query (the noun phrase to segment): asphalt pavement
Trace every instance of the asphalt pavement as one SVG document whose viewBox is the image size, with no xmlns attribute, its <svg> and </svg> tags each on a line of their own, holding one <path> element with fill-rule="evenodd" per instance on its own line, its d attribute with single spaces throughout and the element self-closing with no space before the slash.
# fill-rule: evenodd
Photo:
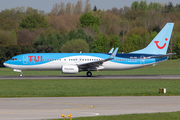
<svg viewBox="0 0 180 120">
<path fill-rule="evenodd" d="M 72 114 L 72 117 L 98 116 L 111 115 L 117 115 L 138 113 L 148 113 L 167 112 L 180 111 L 180 96 L 132 96 L 130 97 L 53 97 L 31 98 L 0 98 L 0 120 L 34 120 L 49 119 L 53 119 L 62 118 L 60 114 L 64 114 L 67 118 L 69 114 Z"/>
<path fill-rule="evenodd" d="M 84 75 L 63 75 L 61 76 L 21 76 L 23 77 L 17 76 L 0 76 L 0 80 L 10 79 L 14 80 L 13 79 L 15 80 L 24 79 L 180 79 L 180 75 L 95 75 L 91 77 L 88 77 Z"/>
</svg>

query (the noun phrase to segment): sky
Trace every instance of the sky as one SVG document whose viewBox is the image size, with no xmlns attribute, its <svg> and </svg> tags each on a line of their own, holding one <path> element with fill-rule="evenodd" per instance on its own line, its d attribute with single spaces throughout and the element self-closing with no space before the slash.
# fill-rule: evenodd
<svg viewBox="0 0 180 120">
<path fill-rule="evenodd" d="M 27 7 L 31 7 L 35 9 L 42 10 L 43 10 L 47 13 L 49 13 L 53 7 L 54 4 L 62 2 L 66 4 L 69 2 L 74 3 L 76 4 L 78 0 L 0 0 L 0 12 L 1 10 L 10 9 L 12 8 L 24 6 L 25 8 Z M 124 8 L 122 7 L 126 6 L 130 7 L 133 1 L 142 1 L 140 0 L 90 0 L 90 1 L 92 8 L 96 5 L 98 9 L 104 10 L 111 9 L 114 7 L 120 8 Z M 146 0 L 149 5 L 150 2 L 167 3 L 170 1 L 174 4 L 172 5 L 176 5 L 176 3 L 180 3 L 180 1 L 178 0 Z M 87 0 L 82 0 L 83 4 L 85 4 L 85 1 Z"/>
</svg>

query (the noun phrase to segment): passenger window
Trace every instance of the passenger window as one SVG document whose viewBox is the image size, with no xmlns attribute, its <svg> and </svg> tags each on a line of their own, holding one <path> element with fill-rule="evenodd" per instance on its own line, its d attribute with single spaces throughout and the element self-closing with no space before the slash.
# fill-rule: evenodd
<svg viewBox="0 0 180 120">
<path fill-rule="evenodd" d="M 13 58 L 10 60 L 14 60 L 13 61 L 17 60 L 17 58 Z"/>
</svg>

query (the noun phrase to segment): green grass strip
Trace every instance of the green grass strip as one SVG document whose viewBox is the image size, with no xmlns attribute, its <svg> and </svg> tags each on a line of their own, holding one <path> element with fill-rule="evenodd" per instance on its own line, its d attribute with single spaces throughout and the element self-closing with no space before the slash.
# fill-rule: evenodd
<svg viewBox="0 0 180 120">
<path fill-rule="evenodd" d="M 173 95 L 180 95 L 180 80 L 99 80 L 93 79 L 79 80 L 75 80 L 71 79 L 73 80 L 0 80 L 0 95 L 2 95 L 2 97 L 64 97 L 85 96 L 146 96 Z M 159 88 L 166 88 L 167 92 L 166 94 L 159 94 Z"/>
<path fill-rule="evenodd" d="M 90 117 L 85 117 L 77 118 L 73 118 L 73 120 L 180 120 L 180 112 L 171 112 L 167 113 L 160 113 L 144 114 L 136 114 L 126 115 L 110 116 L 106 116 Z M 59 119 L 57 120 L 61 120 L 63 119 Z"/>
</svg>

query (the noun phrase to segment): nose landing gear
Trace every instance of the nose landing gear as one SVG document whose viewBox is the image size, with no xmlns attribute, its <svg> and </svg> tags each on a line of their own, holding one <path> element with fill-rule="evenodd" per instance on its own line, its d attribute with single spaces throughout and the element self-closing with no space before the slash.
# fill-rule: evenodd
<svg viewBox="0 0 180 120">
<path fill-rule="evenodd" d="M 92 75 L 93 74 L 89 71 L 86 73 L 87 77 L 91 77 Z"/>
<path fill-rule="evenodd" d="M 19 76 L 22 77 L 23 75 L 22 71 Z"/>
<path fill-rule="evenodd" d="M 12 71 L 19 72 L 20 72 L 20 75 L 18 76 L 22 77 L 23 75 L 22 70 L 15 69 Z"/>
</svg>

